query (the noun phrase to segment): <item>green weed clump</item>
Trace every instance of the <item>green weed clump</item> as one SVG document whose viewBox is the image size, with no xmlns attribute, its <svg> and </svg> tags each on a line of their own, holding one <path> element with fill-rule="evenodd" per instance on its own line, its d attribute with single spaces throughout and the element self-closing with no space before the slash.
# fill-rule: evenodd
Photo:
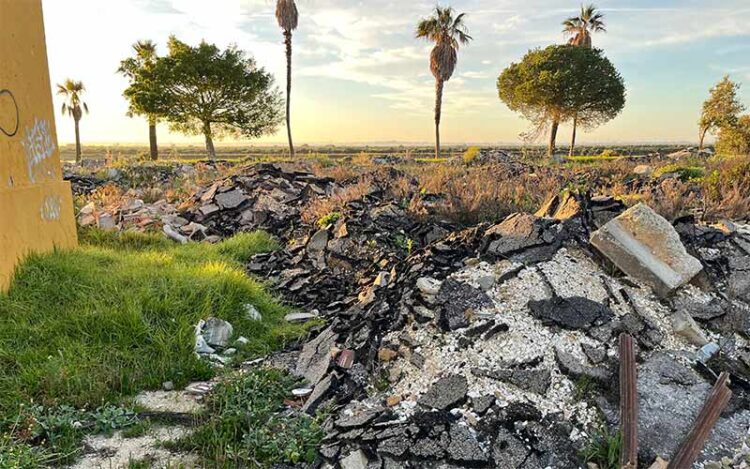
<svg viewBox="0 0 750 469">
<path fill-rule="evenodd" d="M 705 168 L 698 166 L 688 166 L 677 164 L 671 164 L 656 169 L 651 177 L 658 179 L 664 175 L 673 173 L 677 174 L 679 178 L 682 182 L 697 181 L 704 177 L 705 173 Z"/>
<path fill-rule="evenodd" d="M 290 395 L 293 388 L 299 384 L 297 379 L 278 370 L 270 369 L 257 369 L 217 386 L 207 400 L 206 414 L 209 419 L 189 436 L 173 445 L 178 449 L 197 451 L 214 467 L 267 467 L 277 464 L 295 464 L 303 462 L 312 463 L 316 456 L 316 450 L 325 433 L 321 427 L 325 415 L 321 414 L 316 417 L 301 414 L 287 415 L 282 413 L 284 399 Z"/>
<path fill-rule="evenodd" d="M 584 448 L 582 456 L 587 463 L 594 463 L 601 469 L 620 469 L 619 461 L 622 448 L 622 438 L 620 432 L 610 433 L 608 429 L 605 427 L 594 434 L 588 445 Z"/>
<path fill-rule="evenodd" d="M 177 245 L 159 236 L 128 233 L 119 235 L 92 230 L 81 231 L 81 248 L 31 256 L 19 266 L 8 294 L 0 294 L 0 385 L 0 416 L 17 415 L 21 405 L 32 402 L 46 406 L 70 405 L 76 408 L 94 408 L 146 389 L 157 389 L 167 380 L 179 387 L 191 381 L 212 377 L 213 369 L 193 354 L 195 324 L 210 315 L 232 322 L 236 335 L 246 336 L 250 342 L 239 351 L 241 358 L 263 354 L 278 348 L 304 331 L 283 321 L 286 310 L 262 285 L 245 275 L 242 264 L 253 255 L 276 247 L 269 235 L 262 233 L 242 234 L 216 245 L 202 244 Z M 256 306 L 263 316 L 263 321 L 253 321 L 244 314 L 247 303 Z"/>
<path fill-rule="evenodd" d="M 479 147 L 475 146 L 471 146 L 463 153 L 462 158 L 464 164 L 470 165 L 474 163 L 479 156 L 481 152 Z"/>
</svg>

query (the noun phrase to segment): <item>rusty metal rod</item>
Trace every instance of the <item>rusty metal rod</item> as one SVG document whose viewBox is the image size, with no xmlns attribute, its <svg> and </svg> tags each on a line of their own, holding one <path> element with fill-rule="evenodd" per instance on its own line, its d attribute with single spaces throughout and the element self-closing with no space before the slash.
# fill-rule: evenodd
<svg viewBox="0 0 750 469">
<path fill-rule="evenodd" d="M 719 376 L 691 430 L 682 443 L 674 457 L 670 463 L 667 469 L 690 469 L 701 452 L 710 433 L 721 414 L 729 402 L 732 395 L 731 391 L 727 386 L 729 375 L 726 371 Z"/>
<path fill-rule="evenodd" d="M 624 333 L 619 336 L 619 345 L 620 367 L 619 371 L 620 397 L 620 432 L 622 440 L 622 445 L 620 459 L 620 468 L 625 469 L 636 469 L 638 460 L 638 406 L 636 360 L 633 337 Z"/>
</svg>

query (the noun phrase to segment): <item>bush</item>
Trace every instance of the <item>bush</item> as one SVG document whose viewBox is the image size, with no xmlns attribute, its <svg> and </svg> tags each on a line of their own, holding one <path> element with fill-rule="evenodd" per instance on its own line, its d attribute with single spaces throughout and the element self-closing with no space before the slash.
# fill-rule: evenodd
<svg viewBox="0 0 750 469">
<path fill-rule="evenodd" d="M 750 114 L 739 118 L 735 125 L 722 128 L 716 146 L 716 153 L 723 156 L 742 156 L 750 154 Z"/>
<path fill-rule="evenodd" d="M 610 158 L 618 156 L 616 152 L 617 151 L 615 151 L 611 149 L 606 149 L 601 152 L 600 156 L 604 158 Z"/>
<path fill-rule="evenodd" d="M 469 165 L 473 164 L 478 157 L 479 157 L 481 152 L 479 147 L 475 146 L 470 146 L 463 154 L 462 159 L 465 164 Z"/>
</svg>

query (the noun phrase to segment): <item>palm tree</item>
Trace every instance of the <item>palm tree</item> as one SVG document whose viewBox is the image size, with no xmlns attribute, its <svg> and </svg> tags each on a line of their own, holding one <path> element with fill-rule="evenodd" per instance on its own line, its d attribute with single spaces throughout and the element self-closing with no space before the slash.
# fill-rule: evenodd
<svg viewBox="0 0 750 469">
<path fill-rule="evenodd" d="M 82 95 L 85 91 L 85 87 L 81 81 L 76 81 L 69 78 L 61 84 L 57 84 L 58 89 L 57 94 L 65 97 L 62 107 L 62 113 L 70 115 L 74 119 L 75 127 L 76 149 L 76 163 L 79 163 L 81 159 L 81 149 L 79 123 L 84 112 L 88 113 L 88 107 L 86 103 L 82 101 Z"/>
<path fill-rule="evenodd" d="M 294 0 L 277 0 L 276 16 L 279 27 L 283 30 L 284 40 L 286 48 L 287 74 L 286 119 L 290 156 L 295 157 L 295 151 L 293 143 L 290 121 L 291 94 L 292 76 L 292 31 L 296 29 L 298 25 L 298 11 Z"/>
<path fill-rule="evenodd" d="M 459 46 L 468 44 L 472 38 L 469 34 L 463 21 L 465 14 L 463 13 L 454 16 L 454 10 L 449 7 L 443 8 L 436 6 L 433 16 L 422 20 L 417 24 L 416 38 L 423 38 L 435 44 L 430 54 L 430 69 L 436 80 L 435 124 L 436 130 L 436 137 L 435 152 L 436 158 L 440 158 L 440 126 L 444 83 L 450 79 L 454 72 L 457 64 Z"/>
<path fill-rule="evenodd" d="M 152 40 L 144 40 L 138 41 L 132 46 L 135 56 L 122 61 L 120 66 L 118 72 L 126 76 L 132 81 L 136 80 L 140 72 L 147 70 L 154 66 L 157 60 L 156 45 Z M 127 115 L 131 117 L 135 114 L 145 114 L 148 121 L 149 129 L 150 156 L 152 160 L 158 160 L 158 147 L 156 127 L 158 120 L 154 114 L 146 113 L 142 108 L 140 109 L 134 103 L 131 97 L 131 105 Z M 128 97 L 128 91 L 124 94 Z"/>
<path fill-rule="evenodd" d="M 606 32 L 604 20 L 604 15 L 592 4 L 585 6 L 581 5 L 581 10 L 578 17 L 570 17 L 561 24 L 564 25 L 563 34 L 570 36 L 568 44 L 581 47 L 592 48 L 592 33 L 597 32 Z M 573 156 L 575 147 L 578 119 L 577 113 L 573 119 L 573 127 L 572 138 L 569 155 Z"/>
</svg>

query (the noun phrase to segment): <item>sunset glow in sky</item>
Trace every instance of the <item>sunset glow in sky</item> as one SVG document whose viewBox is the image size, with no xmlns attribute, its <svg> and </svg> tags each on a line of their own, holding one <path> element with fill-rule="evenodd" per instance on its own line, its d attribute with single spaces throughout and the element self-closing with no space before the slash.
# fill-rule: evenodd
<svg viewBox="0 0 750 469">
<path fill-rule="evenodd" d="M 428 68 L 429 44 L 413 38 L 417 20 L 429 14 L 435 2 L 418 0 L 297 0 L 301 24 L 294 37 L 293 129 L 296 143 L 430 142 L 433 136 L 434 80 Z M 594 35 L 594 46 L 602 48 L 625 78 L 628 98 L 624 112 L 612 122 L 580 137 L 579 142 L 640 142 L 697 141 L 697 115 L 710 87 L 726 73 L 745 85 L 741 91 L 743 101 L 750 106 L 750 3 L 746 0 L 632 0 L 609 0 L 595 3 L 606 16 L 608 33 Z M 68 77 L 83 80 L 88 89 L 86 99 L 91 112 L 81 123 L 83 144 L 111 142 L 147 144 L 147 125 L 144 119 L 126 117 L 127 104 L 121 95 L 128 82 L 116 73 L 120 60 L 131 54 L 130 45 L 141 38 L 155 40 L 164 54 L 170 33 L 191 44 L 204 39 L 223 47 L 233 42 L 256 58 L 257 62 L 275 75 L 280 88 L 285 81 L 283 38 L 274 18 L 275 0 L 43 0 L 51 78 L 54 84 Z M 520 143 L 518 135 L 529 125 L 498 101 L 496 77 L 510 62 L 519 60 L 528 49 L 564 42 L 560 21 L 577 13 L 579 2 L 566 0 L 454 0 L 448 4 L 467 15 L 466 22 L 475 41 L 460 51 L 458 68 L 445 90 L 442 131 L 444 143 Z M 55 96 L 57 127 L 61 144 L 73 141 L 73 122 L 59 113 L 60 100 Z M 201 143 L 203 138 L 169 134 L 166 125 L 159 125 L 161 143 Z M 277 134 L 258 140 L 265 143 L 285 143 L 285 128 L 280 125 Z M 561 128 L 560 142 L 568 140 L 569 128 Z"/>
</svg>

